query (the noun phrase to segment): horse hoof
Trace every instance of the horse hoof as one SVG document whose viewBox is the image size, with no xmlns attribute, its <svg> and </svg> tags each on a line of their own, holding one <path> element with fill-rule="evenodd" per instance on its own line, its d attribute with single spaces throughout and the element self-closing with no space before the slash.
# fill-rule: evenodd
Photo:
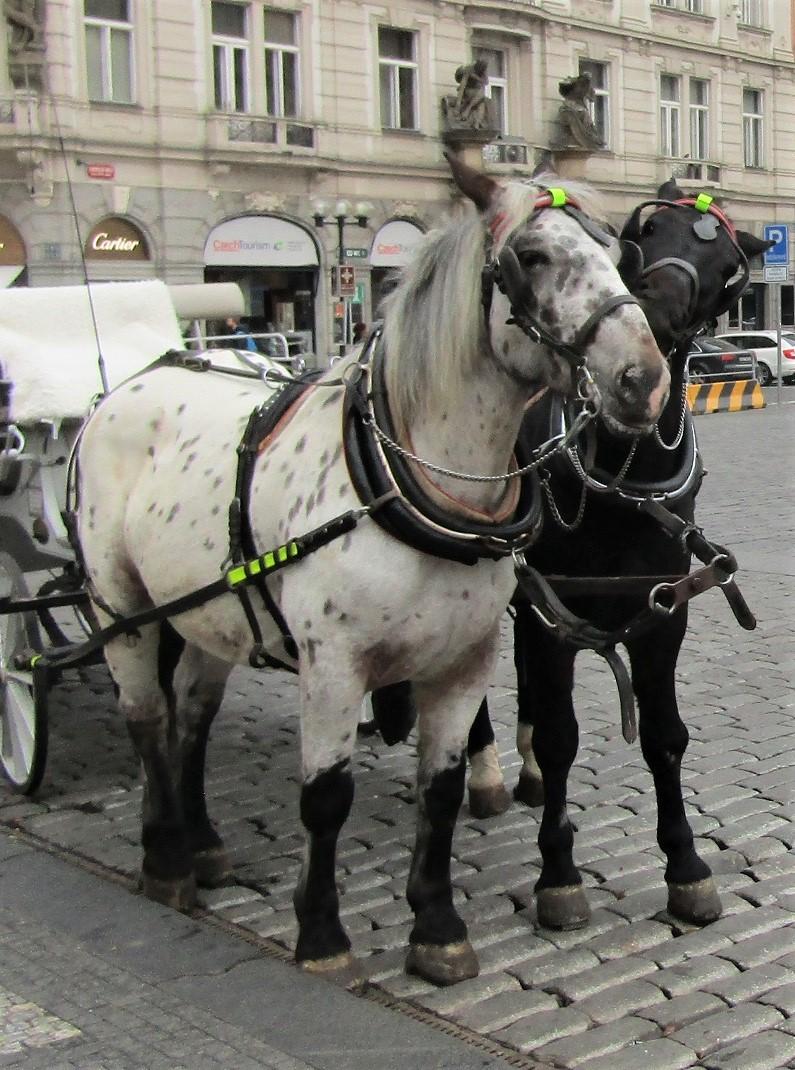
<svg viewBox="0 0 795 1070">
<path fill-rule="evenodd" d="M 366 976 L 359 961 L 350 951 L 320 959 L 310 959 L 302 960 L 299 964 L 306 972 L 321 975 L 325 978 L 346 988 L 354 988 L 359 987 L 366 983 Z"/>
<path fill-rule="evenodd" d="M 470 814 L 476 818 L 485 818 L 497 816 L 507 811 L 511 804 L 511 796 L 503 784 L 489 787 L 469 787 L 468 794 Z"/>
<path fill-rule="evenodd" d="M 718 919 L 722 913 L 722 904 L 712 876 L 686 884 L 668 883 L 668 912 L 678 919 L 697 925 L 705 925 Z"/>
<path fill-rule="evenodd" d="M 543 927 L 559 930 L 574 930 L 582 928 L 587 925 L 590 919 L 590 910 L 585 892 L 581 885 L 570 885 L 572 886 L 550 887 L 539 890 L 536 894 L 538 923 Z"/>
<path fill-rule="evenodd" d="M 141 890 L 146 897 L 165 906 L 184 912 L 192 910 L 196 902 L 196 880 L 193 873 L 186 877 L 168 880 L 143 872 L 141 880 Z"/>
<path fill-rule="evenodd" d="M 516 785 L 513 792 L 515 800 L 529 807 L 537 807 L 544 805 L 544 793 L 543 782 L 540 778 L 532 776 L 522 772 Z"/>
<path fill-rule="evenodd" d="M 412 944 L 409 950 L 406 961 L 406 973 L 417 975 L 439 986 L 448 986 L 477 976 L 479 972 L 479 965 L 477 957 L 469 941 L 464 941 L 446 945 Z"/>
<path fill-rule="evenodd" d="M 225 883 L 231 875 L 231 866 L 227 855 L 223 847 L 213 847 L 198 851 L 193 854 L 193 861 L 196 883 L 204 887 L 217 887 Z"/>
</svg>

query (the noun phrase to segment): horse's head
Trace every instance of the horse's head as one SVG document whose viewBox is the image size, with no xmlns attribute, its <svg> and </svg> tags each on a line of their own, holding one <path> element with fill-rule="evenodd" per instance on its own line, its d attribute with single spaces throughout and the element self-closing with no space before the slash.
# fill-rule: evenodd
<svg viewBox="0 0 795 1070">
<path fill-rule="evenodd" d="M 617 434 L 646 434 L 653 428 L 667 400 L 670 381 L 668 365 L 658 348 L 641 308 L 629 293 L 611 258 L 613 239 L 592 221 L 594 194 L 584 186 L 567 183 L 564 191 L 556 179 L 554 188 L 535 182 L 498 182 L 448 156 L 455 183 L 476 205 L 487 228 L 487 263 L 483 285 L 484 324 L 492 354 L 510 376 L 529 385 L 540 382 L 568 395 L 582 389 L 583 366 L 593 379 L 601 398 L 601 415 L 608 427 Z"/>
<path fill-rule="evenodd" d="M 673 179 L 659 187 L 656 199 L 644 202 L 635 209 L 620 233 L 626 251 L 618 270 L 641 304 L 660 347 L 667 353 L 681 339 L 690 337 L 735 304 L 749 283 L 748 259 L 760 254 L 772 244 L 734 227 L 712 198 L 704 194 L 694 197 L 685 196 Z M 648 208 L 652 211 L 644 220 L 644 211 Z"/>
</svg>

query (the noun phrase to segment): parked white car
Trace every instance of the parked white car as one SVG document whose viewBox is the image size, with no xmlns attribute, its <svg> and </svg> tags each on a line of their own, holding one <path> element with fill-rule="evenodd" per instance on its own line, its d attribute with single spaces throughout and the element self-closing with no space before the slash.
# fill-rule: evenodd
<svg viewBox="0 0 795 1070">
<path fill-rule="evenodd" d="M 777 332 L 773 330 L 737 330 L 719 334 L 715 336 L 741 348 L 753 350 L 757 363 L 757 378 L 763 386 L 769 385 L 777 379 L 778 374 L 777 351 Z M 795 380 L 795 330 L 786 327 L 781 334 L 781 373 L 783 381 L 787 382 Z"/>
</svg>

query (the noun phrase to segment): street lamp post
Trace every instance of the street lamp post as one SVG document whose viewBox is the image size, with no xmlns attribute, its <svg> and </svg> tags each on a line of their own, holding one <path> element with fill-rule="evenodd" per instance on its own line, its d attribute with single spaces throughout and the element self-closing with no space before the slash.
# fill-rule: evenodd
<svg viewBox="0 0 795 1070">
<path fill-rule="evenodd" d="M 349 289 L 342 270 L 346 262 L 344 238 L 346 224 L 354 224 L 366 229 L 368 225 L 368 217 L 373 208 L 368 202 L 359 202 L 353 206 L 346 200 L 340 199 L 332 207 L 325 201 L 315 201 L 312 206 L 314 223 L 317 228 L 335 224 L 337 228 L 337 266 L 333 288 L 335 295 L 343 301 L 344 309 L 342 335 L 342 340 L 339 346 L 339 355 L 344 356 L 351 339 L 351 330 L 350 299 L 355 291 L 355 287 Z M 351 280 L 354 279 L 353 268 L 350 268 Z"/>
</svg>

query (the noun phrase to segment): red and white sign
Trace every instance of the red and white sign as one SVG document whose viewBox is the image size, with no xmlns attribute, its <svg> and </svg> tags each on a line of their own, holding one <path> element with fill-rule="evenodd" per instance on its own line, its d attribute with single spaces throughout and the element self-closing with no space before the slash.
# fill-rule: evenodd
<svg viewBox="0 0 795 1070">
<path fill-rule="evenodd" d="M 422 231 L 411 222 L 399 219 L 390 221 L 383 225 L 375 235 L 370 255 L 370 264 L 375 267 L 402 267 L 409 263 L 418 245 L 424 236 Z"/>
<path fill-rule="evenodd" d="M 353 297 L 356 291 L 355 272 L 354 268 L 349 266 L 337 266 L 337 294 L 341 297 Z"/>
<path fill-rule="evenodd" d="M 90 163 L 85 167 L 88 177 L 107 180 L 115 178 L 115 165 L 104 163 Z"/>
</svg>

